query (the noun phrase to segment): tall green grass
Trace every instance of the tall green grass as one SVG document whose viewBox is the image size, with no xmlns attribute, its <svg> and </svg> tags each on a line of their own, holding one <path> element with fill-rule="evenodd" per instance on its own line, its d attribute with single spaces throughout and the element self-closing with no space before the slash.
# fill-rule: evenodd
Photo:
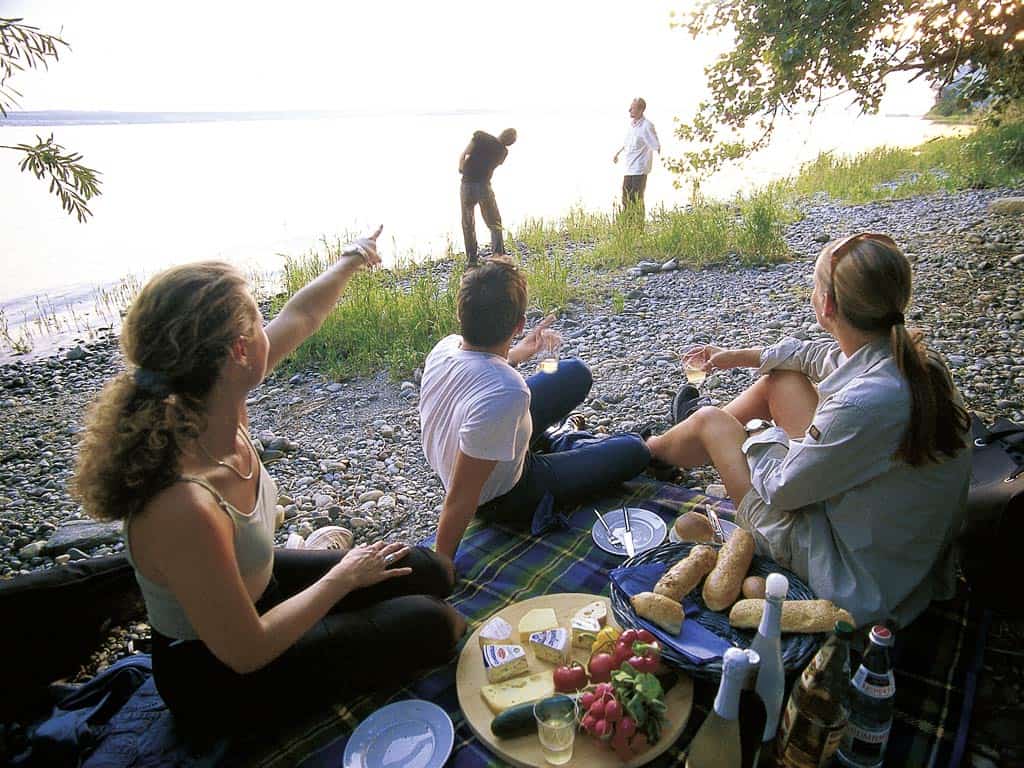
<svg viewBox="0 0 1024 768">
<path fill-rule="evenodd" d="M 573 264 L 564 250 L 558 251 L 542 256 L 535 256 L 527 260 L 523 266 L 527 281 L 530 304 L 545 314 L 565 308 L 579 296 L 579 281 L 573 279 Z"/>
<path fill-rule="evenodd" d="M 841 156 L 827 153 L 804 165 L 789 183 L 790 192 L 797 197 L 809 197 L 822 192 L 837 200 L 854 203 L 900 198 L 946 190 L 1011 186 L 1024 179 L 1024 121 L 995 126 L 983 125 L 968 135 L 937 138 L 913 148 L 878 148 L 852 156 Z"/>
<path fill-rule="evenodd" d="M 320 330 L 294 352 L 287 363 L 296 369 L 315 363 L 328 375 L 343 377 L 368 373 L 385 368 L 397 376 L 407 373 L 420 364 L 438 339 L 457 330 L 456 313 L 457 291 L 462 272 L 461 262 L 455 261 L 447 281 L 437 281 L 428 266 L 398 265 L 395 269 L 359 273 L 353 277 L 338 305 L 327 318 Z M 275 309 L 280 309 L 289 297 L 321 273 L 339 257 L 340 242 L 298 257 L 286 259 L 284 271 L 285 294 L 274 301 Z"/>
</svg>

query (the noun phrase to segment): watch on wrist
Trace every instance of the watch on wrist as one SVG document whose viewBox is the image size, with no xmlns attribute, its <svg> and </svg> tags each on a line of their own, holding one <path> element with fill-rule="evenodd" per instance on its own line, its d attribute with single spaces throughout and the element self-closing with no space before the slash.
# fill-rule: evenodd
<svg viewBox="0 0 1024 768">
<path fill-rule="evenodd" d="M 744 426 L 745 431 L 749 435 L 759 432 L 774 426 L 772 422 L 768 420 L 759 418 L 755 418 L 747 422 Z"/>
</svg>

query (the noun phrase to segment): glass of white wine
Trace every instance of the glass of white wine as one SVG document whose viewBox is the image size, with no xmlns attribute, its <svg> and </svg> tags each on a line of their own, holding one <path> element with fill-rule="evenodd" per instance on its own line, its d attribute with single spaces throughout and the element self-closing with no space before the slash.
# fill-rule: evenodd
<svg viewBox="0 0 1024 768">
<path fill-rule="evenodd" d="M 538 367 L 541 373 L 552 374 L 557 372 L 559 363 L 559 354 L 562 344 L 561 338 L 556 332 L 543 331 L 539 355 L 539 362 Z"/>
<path fill-rule="evenodd" d="M 534 715 L 537 722 L 539 739 L 545 760 L 551 765 L 564 765 L 572 759 L 578 712 L 576 701 L 568 696 L 556 696 L 537 702 L 534 706 Z"/>
<path fill-rule="evenodd" d="M 682 354 L 682 358 L 684 373 L 688 383 L 696 387 L 700 387 L 704 383 L 707 373 L 704 368 L 705 362 L 701 356 L 702 347 L 696 347 L 688 350 Z"/>
</svg>

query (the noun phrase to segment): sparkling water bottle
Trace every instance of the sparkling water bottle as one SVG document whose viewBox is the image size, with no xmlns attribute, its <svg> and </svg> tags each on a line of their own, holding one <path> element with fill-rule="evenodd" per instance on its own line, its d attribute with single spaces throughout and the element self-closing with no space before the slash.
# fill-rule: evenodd
<svg viewBox="0 0 1024 768">
<path fill-rule="evenodd" d="M 788 580 L 783 574 L 771 573 L 766 580 L 766 596 L 764 610 L 758 630 L 749 647 L 760 656 L 760 666 L 755 689 L 765 703 L 767 717 L 762 738 L 762 750 L 766 755 L 771 753 L 771 747 L 776 735 L 785 694 L 785 675 L 781 651 L 781 622 L 782 606 L 788 591 Z"/>
<path fill-rule="evenodd" d="M 895 686 L 889 650 L 893 643 L 893 635 L 889 629 L 877 624 L 871 631 L 870 644 L 857 671 L 851 680 L 849 722 L 843 736 L 837 756 L 841 764 L 858 768 L 876 768 L 882 766 L 891 726 L 894 708 Z"/>
</svg>

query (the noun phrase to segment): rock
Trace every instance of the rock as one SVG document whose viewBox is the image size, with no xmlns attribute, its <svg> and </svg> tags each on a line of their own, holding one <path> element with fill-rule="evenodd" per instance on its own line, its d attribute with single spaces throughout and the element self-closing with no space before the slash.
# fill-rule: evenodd
<svg viewBox="0 0 1024 768">
<path fill-rule="evenodd" d="M 54 558 L 56 565 L 65 565 L 71 560 L 71 556 L 66 553 L 57 556 Z"/>
<path fill-rule="evenodd" d="M 357 530 L 364 528 L 372 524 L 372 522 L 370 519 L 363 517 L 352 517 L 349 521 L 349 525 L 353 528 Z"/>
<path fill-rule="evenodd" d="M 77 561 L 87 559 L 89 559 L 89 555 L 78 548 L 72 547 L 66 553 L 69 557 L 71 561 Z"/>
<path fill-rule="evenodd" d="M 80 346 L 75 346 L 75 347 L 67 351 L 65 355 L 66 359 L 70 361 L 76 361 L 84 359 L 87 355 L 86 350 Z"/>
<path fill-rule="evenodd" d="M 817 243 L 827 243 L 832 239 L 831 235 L 827 232 L 823 231 L 820 231 L 813 236 L 813 241 Z"/>
<path fill-rule="evenodd" d="M 1015 266 L 1019 266 L 1024 265 L 1024 254 L 1019 254 L 1014 256 L 1009 259 L 1010 264 Z"/>
<path fill-rule="evenodd" d="M 392 425 L 384 424 L 379 429 L 379 433 L 382 437 L 386 439 L 390 439 L 394 438 L 395 434 L 395 429 Z"/>
<path fill-rule="evenodd" d="M 18 552 L 18 557 L 22 560 L 27 561 L 40 556 L 44 550 L 46 542 L 41 540 L 29 544 L 21 548 Z"/>
<path fill-rule="evenodd" d="M 636 268 L 640 270 L 641 274 L 649 274 L 661 271 L 661 265 L 659 262 L 649 261 L 641 261 Z"/>
<path fill-rule="evenodd" d="M 329 507 L 334 503 L 334 499 L 330 496 L 325 494 L 316 494 L 314 497 L 314 503 L 317 508 L 321 509 Z"/>
<path fill-rule="evenodd" d="M 122 524 L 118 521 L 110 522 L 76 521 L 62 524 L 47 541 L 44 552 L 50 555 L 60 554 L 73 548 L 84 549 L 89 549 L 106 544 L 112 544 L 121 541 Z"/>
<path fill-rule="evenodd" d="M 369 490 L 360 495 L 357 500 L 357 504 L 362 505 L 368 502 L 375 502 L 379 499 L 384 496 L 384 492 L 379 490 Z"/>
<path fill-rule="evenodd" d="M 675 259 L 670 259 L 662 264 L 660 268 L 661 272 L 668 272 L 673 271 L 678 269 L 678 261 Z"/>
<path fill-rule="evenodd" d="M 377 501 L 377 505 L 378 509 L 385 509 L 394 508 L 396 505 L 396 500 L 394 496 L 388 495 L 382 495 Z"/>
<path fill-rule="evenodd" d="M 1016 214 L 1024 214 L 1024 197 L 1008 197 L 993 199 L 988 205 L 988 210 L 990 213 L 1007 215 Z"/>
</svg>

